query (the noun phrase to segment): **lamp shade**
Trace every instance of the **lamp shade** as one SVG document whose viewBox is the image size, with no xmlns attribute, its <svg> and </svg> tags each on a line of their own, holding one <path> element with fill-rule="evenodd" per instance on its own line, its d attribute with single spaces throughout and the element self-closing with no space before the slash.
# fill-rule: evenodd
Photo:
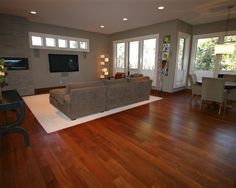
<svg viewBox="0 0 236 188">
<path fill-rule="evenodd" d="M 222 44 L 216 44 L 215 47 L 215 54 L 231 54 L 233 53 L 235 48 L 234 44 L 228 43 L 224 43 Z"/>
<path fill-rule="evenodd" d="M 5 71 L 4 64 L 1 64 L 0 67 L 0 76 L 5 76 Z"/>
<path fill-rule="evenodd" d="M 103 68 L 102 70 L 103 72 L 107 72 L 107 68 Z"/>
<path fill-rule="evenodd" d="M 104 75 L 108 75 L 109 74 L 107 70 L 105 73 L 104 71 Z"/>
</svg>

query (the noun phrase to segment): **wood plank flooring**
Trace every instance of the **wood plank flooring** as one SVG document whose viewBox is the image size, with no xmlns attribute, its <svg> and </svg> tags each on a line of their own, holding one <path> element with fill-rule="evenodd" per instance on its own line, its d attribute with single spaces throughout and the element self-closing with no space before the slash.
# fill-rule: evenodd
<svg viewBox="0 0 236 188">
<path fill-rule="evenodd" d="M 86 123 L 54 133 L 47 134 L 27 107 L 26 116 L 23 125 L 29 133 L 31 146 L 25 149 L 22 137 L 16 134 L 10 134 L 0 137 L 0 188 L 39 188 L 50 187 L 54 188 L 61 187 L 92 188 L 124 188 L 193 187 L 230 188 L 236 187 L 236 112 L 235 108 L 228 111 L 220 116 L 216 113 L 218 108 L 206 107 L 200 112 L 198 103 L 189 106 L 189 94 L 184 92 L 169 95 L 161 94 L 162 100 Z"/>
</svg>

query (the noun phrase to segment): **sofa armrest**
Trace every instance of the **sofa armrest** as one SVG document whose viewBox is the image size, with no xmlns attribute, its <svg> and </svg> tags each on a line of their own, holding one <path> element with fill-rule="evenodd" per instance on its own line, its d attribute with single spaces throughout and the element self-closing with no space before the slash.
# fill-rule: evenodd
<svg viewBox="0 0 236 188">
<path fill-rule="evenodd" d="M 71 99 L 70 94 L 65 94 L 64 97 L 64 102 L 68 104 L 72 103 L 71 102 Z"/>
<path fill-rule="evenodd" d="M 104 111 L 105 110 L 106 98 L 106 86 L 100 86 L 96 87 L 89 87 L 76 89 L 72 89 L 69 96 L 68 101 L 71 103 L 69 104 L 68 104 L 70 109 L 70 113 L 69 111 L 71 117 L 80 117 L 89 114 L 91 114 Z M 64 96 L 67 97 L 67 95 Z"/>
<path fill-rule="evenodd" d="M 50 90 L 50 97 L 52 97 L 53 98 L 61 104 L 64 104 L 64 97 L 66 94 L 66 89 L 65 88 L 62 88 L 58 89 L 54 89 Z"/>
</svg>

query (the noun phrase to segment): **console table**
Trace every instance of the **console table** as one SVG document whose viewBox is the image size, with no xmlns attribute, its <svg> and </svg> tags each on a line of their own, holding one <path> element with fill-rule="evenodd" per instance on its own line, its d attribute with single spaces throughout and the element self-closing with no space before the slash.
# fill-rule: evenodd
<svg viewBox="0 0 236 188">
<path fill-rule="evenodd" d="M 25 129 L 21 127 L 21 125 L 24 119 L 25 115 L 25 109 L 24 102 L 22 98 L 18 93 L 16 90 L 9 90 L 7 91 L 3 91 L 2 93 L 3 99 L 0 103 L 0 111 L 4 116 L 2 125 L 0 125 L 0 134 L 14 133 L 18 133 L 22 135 L 23 135 L 26 147 L 27 146 L 29 146 L 29 138 L 28 134 Z M 12 122 L 12 121 L 8 123 L 7 118 L 7 113 L 8 111 L 12 111 L 16 113 L 16 117 L 15 121 Z"/>
</svg>

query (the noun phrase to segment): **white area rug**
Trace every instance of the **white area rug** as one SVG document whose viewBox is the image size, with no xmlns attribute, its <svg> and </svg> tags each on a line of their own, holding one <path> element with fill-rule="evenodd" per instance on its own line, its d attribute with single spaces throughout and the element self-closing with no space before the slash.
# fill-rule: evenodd
<svg viewBox="0 0 236 188">
<path fill-rule="evenodd" d="M 49 103 L 49 94 L 42 94 L 44 95 L 39 95 L 29 96 L 23 97 L 24 100 L 41 125 L 45 130 L 47 133 L 51 133 L 60 130 L 73 126 L 86 122 L 99 118 L 119 112 L 136 107 L 142 105 L 156 101 L 162 99 L 154 96 L 150 96 L 150 99 L 146 101 L 136 103 L 122 107 L 117 108 L 107 111 L 100 113 L 94 114 L 79 118 L 75 120 L 71 120 L 61 112 Z"/>
</svg>

